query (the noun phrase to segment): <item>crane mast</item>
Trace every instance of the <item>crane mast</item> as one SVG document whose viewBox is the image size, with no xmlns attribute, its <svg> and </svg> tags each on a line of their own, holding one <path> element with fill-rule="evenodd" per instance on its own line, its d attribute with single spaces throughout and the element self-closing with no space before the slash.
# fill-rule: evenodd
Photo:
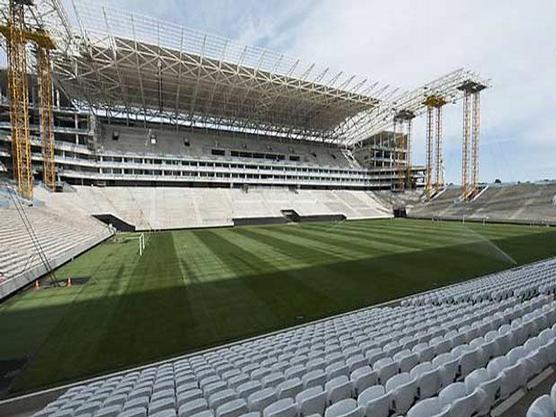
<svg viewBox="0 0 556 417">
<path fill-rule="evenodd" d="M 56 47 L 52 39 L 45 30 L 30 29 L 26 26 L 25 17 L 26 8 L 33 6 L 32 0 L 9 0 L 7 20 L 6 25 L 0 25 L 0 32 L 6 37 L 8 69 L 8 90 L 10 105 L 10 114 L 12 149 L 12 169 L 19 195 L 26 199 L 31 200 L 33 196 L 33 176 L 32 159 L 29 126 L 29 98 L 27 50 L 27 43 L 33 43 L 37 49 L 37 73 L 39 85 L 40 99 L 41 133 L 44 165 L 43 169 L 45 185 L 53 191 L 55 184 L 54 144 L 52 106 L 52 76 L 50 56 L 50 51 Z"/>
</svg>

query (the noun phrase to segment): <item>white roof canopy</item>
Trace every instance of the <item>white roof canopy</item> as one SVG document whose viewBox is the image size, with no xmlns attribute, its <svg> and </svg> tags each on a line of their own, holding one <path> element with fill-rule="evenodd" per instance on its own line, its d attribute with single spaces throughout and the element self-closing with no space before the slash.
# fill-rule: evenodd
<svg viewBox="0 0 556 417">
<path fill-rule="evenodd" d="M 55 81 L 77 106 L 91 108 L 106 114 L 148 121 L 164 120 L 185 125 L 308 140 L 315 140 L 347 146 L 353 145 L 390 126 L 398 111 L 409 111 L 417 115 L 425 110 L 423 102 L 427 95 L 441 95 L 448 101 L 456 101 L 463 94 L 457 87 L 467 80 L 484 83 L 477 74 L 461 69 L 409 92 L 400 92 L 395 88 L 366 79 L 335 72 L 266 49 L 241 45 L 232 40 L 183 27 L 178 25 L 101 6 L 93 1 L 77 1 L 75 9 L 80 32 L 73 29 L 59 0 L 37 0 L 26 15 L 27 25 L 49 30 L 58 47 L 53 53 Z M 0 17 L 5 23 L 8 0 L 0 0 L 4 12 Z"/>
</svg>

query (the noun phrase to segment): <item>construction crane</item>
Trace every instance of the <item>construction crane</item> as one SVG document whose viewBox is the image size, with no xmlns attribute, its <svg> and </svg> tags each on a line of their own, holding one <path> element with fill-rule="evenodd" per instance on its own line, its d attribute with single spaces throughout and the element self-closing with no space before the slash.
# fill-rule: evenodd
<svg viewBox="0 0 556 417">
<path fill-rule="evenodd" d="M 442 108 L 447 102 L 446 98 L 440 95 L 429 95 L 423 103 L 427 107 L 426 134 L 426 175 L 425 192 L 428 198 L 432 197 L 433 187 L 436 194 L 444 187 L 443 168 L 442 170 L 443 160 L 443 123 Z M 433 112 L 436 111 L 436 119 L 433 126 Z M 433 185 L 433 163 L 434 165 L 435 180 Z M 433 147 L 433 139 L 435 139 L 435 149 Z M 433 158 L 433 150 L 436 156 Z"/>
<path fill-rule="evenodd" d="M 465 200 L 473 197 L 478 189 L 479 151 L 480 106 L 480 92 L 488 87 L 484 84 L 470 80 L 466 80 L 458 89 L 464 92 L 463 111 L 463 131 L 462 154 L 462 193 L 461 198 Z"/>
<path fill-rule="evenodd" d="M 50 51 L 55 49 L 55 43 L 45 30 L 30 29 L 26 26 L 25 17 L 26 8 L 34 6 L 31 0 L 9 0 L 7 21 L 7 25 L 0 25 L 0 31 L 6 39 L 7 43 L 8 73 L 8 89 L 10 101 L 10 118 L 12 133 L 12 151 L 13 171 L 20 196 L 30 200 L 33 196 L 33 178 L 29 129 L 29 109 L 27 47 L 28 42 L 35 44 L 37 51 L 37 73 L 39 81 L 41 125 L 41 130 L 44 164 L 44 181 L 47 187 L 54 190 L 55 182 L 54 147 L 52 105 L 52 75 L 50 57 Z"/>
<path fill-rule="evenodd" d="M 43 181 L 47 188 L 54 192 L 56 185 L 56 172 L 54 156 L 54 140 L 53 123 L 52 100 L 52 70 L 50 58 L 50 50 L 53 48 L 42 46 L 38 46 L 37 51 L 37 72 L 39 85 L 40 105 L 41 134 L 42 140 L 43 168 Z"/>
</svg>

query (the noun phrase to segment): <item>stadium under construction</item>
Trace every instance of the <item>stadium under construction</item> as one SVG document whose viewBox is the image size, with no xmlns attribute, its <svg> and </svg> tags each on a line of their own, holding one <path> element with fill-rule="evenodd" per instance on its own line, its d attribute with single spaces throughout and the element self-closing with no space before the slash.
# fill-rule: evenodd
<svg viewBox="0 0 556 417">
<path fill-rule="evenodd" d="M 266 49 L 243 45 L 230 39 L 83 0 L 75 0 L 68 9 L 58 0 L 0 0 L 0 35 L 8 66 L 0 72 L 0 333 L 0 399 L 0 415 L 50 417 L 346 417 L 519 415 L 519 407 L 530 407 L 548 383 L 556 383 L 556 262 L 556 181 L 487 184 L 480 181 L 481 94 L 492 86 L 488 78 L 463 67 L 407 91 L 363 77 L 353 76 Z M 445 178 L 444 113 L 448 105 L 461 107 L 461 184 L 449 186 Z M 424 138 L 424 162 L 414 158 L 417 138 Z M 424 132 L 415 129 L 415 119 L 424 118 Z"/>
</svg>

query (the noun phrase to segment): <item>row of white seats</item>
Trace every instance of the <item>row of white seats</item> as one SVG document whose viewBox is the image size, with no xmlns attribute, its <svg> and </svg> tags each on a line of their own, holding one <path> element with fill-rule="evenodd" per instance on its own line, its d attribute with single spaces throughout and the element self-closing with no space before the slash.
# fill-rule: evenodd
<svg viewBox="0 0 556 417">
<path fill-rule="evenodd" d="M 301 215 L 334 215 L 343 214 L 348 219 L 375 218 L 385 218 L 392 217 L 391 210 L 386 208 L 368 192 L 352 190 L 301 190 L 252 188 L 247 192 L 237 188 L 131 187 L 109 187 L 75 186 L 76 192 L 59 193 L 52 195 L 40 195 L 51 205 L 73 205 L 92 214 L 111 214 L 135 226 L 138 230 L 155 229 L 168 229 L 232 225 L 234 218 L 269 217 L 282 218 L 282 210 L 294 210 Z"/>
<path fill-rule="evenodd" d="M 540 373 L 547 367 L 556 363 L 556 324 L 551 328 L 545 329 L 537 336 L 530 338 L 522 345 L 513 348 L 503 356 L 499 356 L 491 360 L 486 367 L 477 369 L 467 376 L 463 382 L 456 382 L 443 389 L 438 396 L 419 402 L 409 410 L 406 417 L 446 417 L 451 416 L 466 417 L 487 415 L 498 402 L 507 398 L 514 392 L 527 386 L 527 382 Z"/>
<path fill-rule="evenodd" d="M 480 279 L 429 292 L 403 301 L 403 305 L 415 305 L 472 302 L 478 302 L 486 300 L 497 301 L 513 296 L 525 299 L 540 293 L 553 294 L 556 290 L 556 257 L 529 266 L 495 273 Z"/>
<path fill-rule="evenodd" d="M 483 367 L 487 367 L 491 373 L 498 373 L 504 364 L 502 359 L 492 359 L 508 353 L 512 358 L 520 354 L 517 347 L 528 334 L 522 330 L 532 330 L 530 339 L 525 343 L 525 347 L 533 350 L 537 347 L 535 336 L 539 333 L 539 339 L 547 345 L 547 350 L 543 352 L 545 359 L 556 356 L 550 356 L 556 353 L 556 329 L 547 329 L 550 322 L 547 316 L 543 324 L 537 323 L 534 328 L 529 328 L 525 322 L 517 319 L 511 325 L 505 325 L 485 337 L 479 337 L 467 344 L 460 345 L 445 353 L 434 358 L 432 362 L 425 362 L 415 367 L 409 372 L 400 373 L 391 377 L 384 386 L 376 386 L 366 389 L 358 398 L 358 403 L 365 408 L 367 416 L 387 417 L 390 413 L 405 414 L 416 400 L 422 400 L 434 395 L 440 390 L 454 385 L 455 380 L 465 380 L 468 385 L 481 380 L 484 376 Z M 523 379 L 516 378 L 514 373 L 509 378 L 499 379 L 505 384 L 499 385 L 500 391 L 495 398 L 505 398 L 516 389 L 516 383 L 522 383 Z M 544 366 L 541 364 L 525 375 L 528 377 L 539 372 Z M 545 316 L 542 308 L 533 313 L 536 318 Z M 556 323 L 556 316 L 552 315 L 553 327 Z M 551 307 L 556 312 L 556 304 Z"/>
<path fill-rule="evenodd" d="M 464 382 L 453 382 L 441 390 L 437 397 L 422 400 L 409 410 L 407 417 L 463 416 L 486 415 L 497 401 L 507 398 L 514 391 L 522 387 L 533 377 L 538 374 L 547 366 L 556 361 L 556 324 L 551 328 L 546 328 L 537 336 L 530 337 L 522 346 L 514 347 L 504 356 L 499 356 L 491 360 L 486 367 L 477 368 L 464 378 Z M 359 394 L 356 401 L 352 398 L 354 391 L 346 379 L 334 381 L 326 385 L 324 392 L 320 386 L 300 393 L 294 398 L 283 398 L 265 407 L 262 413 L 262 417 L 291 417 L 321 415 L 325 404 L 329 405 L 325 410 L 324 417 L 387 417 L 392 414 L 400 414 L 411 405 L 417 397 L 426 398 L 427 394 L 419 391 L 418 379 L 406 374 L 399 374 L 390 378 L 385 387 L 378 385 L 369 387 Z M 261 416 L 260 412 L 256 411 L 241 399 L 230 402 L 227 407 L 221 406 L 215 411 L 209 410 L 203 400 L 197 401 L 188 406 L 187 411 L 193 411 L 192 416 L 198 417 L 243 416 Z M 242 415 L 240 411 L 247 411 L 252 410 Z"/>
<path fill-rule="evenodd" d="M 556 306 L 553 295 L 538 295 L 532 292 L 527 295 L 475 302 L 407 304 L 403 306 L 372 308 L 315 323 L 153 367 L 108 378 L 89 384 L 72 388 L 39 412 L 36 416 L 73 417 L 89 416 L 110 417 L 171 416 L 188 417 L 201 413 L 200 417 L 238 417 L 245 413 L 261 413 L 266 417 L 287 417 L 293 412 L 296 417 L 305 417 L 311 414 L 330 414 L 342 400 L 355 400 L 359 409 L 363 402 L 368 409 L 376 397 L 382 397 L 388 413 L 405 414 L 415 401 L 423 401 L 454 383 L 462 382 L 478 368 L 491 366 L 489 361 L 505 355 L 556 322 Z M 516 271 L 529 280 L 549 276 L 552 271 L 541 263 Z M 482 287 L 479 279 L 473 283 L 473 289 L 487 287 L 500 280 L 488 275 Z M 512 282 L 519 282 L 512 271 Z"/>
<path fill-rule="evenodd" d="M 177 408 L 181 416 L 191 415 L 193 411 L 199 411 L 199 407 L 209 408 L 218 415 L 219 407 L 227 408 L 240 405 L 242 399 L 249 410 L 261 411 L 286 393 L 290 395 L 319 386 L 325 390 L 319 396 L 330 403 L 354 393 L 360 393 L 372 383 L 381 383 L 391 388 L 404 377 L 399 372 L 410 371 L 420 363 L 439 355 L 432 363 L 439 366 L 451 361 L 446 351 L 457 348 L 457 344 L 469 341 L 446 329 L 448 337 L 456 336 L 450 344 L 447 339 L 436 344 L 437 351 L 433 351 L 432 346 L 422 346 L 420 351 L 399 350 L 394 358 L 386 357 L 378 358 L 376 349 L 365 357 L 353 355 L 352 360 L 334 362 L 322 369 L 326 364 L 323 358 L 316 358 L 304 363 L 290 366 L 281 373 L 276 367 L 273 372 L 261 368 L 261 362 L 252 364 L 248 369 L 252 374 L 246 375 L 246 369 L 239 370 L 226 367 L 220 368 L 220 376 L 215 372 L 214 368 L 203 360 L 181 362 L 175 373 L 167 368 L 163 373 L 138 384 L 135 380 L 136 374 L 126 377 L 126 384 L 133 380 L 134 384 L 124 386 L 127 395 L 122 391 L 122 386 L 105 386 L 82 392 L 72 391 L 60 398 L 61 403 L 54 403 L 43 412 L 48 416 L 50 411 L 58 412 L 55 417 L 66 417 L 72 415 L 80 415 L 89 411 L 102 410 L 107 413 L 127 407 L 127 403 L 112 403 L 126 399 L 132 407 L 148 404 L 149 415 L 157 412 Z M 486 319 L 496 326 L 504 324 L 503 316 L 494 316 L 482 318 L 475 332 L 470 332 L 469 336 L 476 335 L 479 330 L 490 331 L 492 326 L 483 326 Z M 541 297 L 528 303 L 529 307 L 539 307 L 548 298 Z M 552 318 L 556 321 L 556 306 L 553 306 Z M 521 313 L 528 314 L 529 308 L 522 308 Z M 269 360 L 257 356 L 256 361 Z M 95 401 L 84 401 L 90 398 L 92 393 Z M 153 376 L 155 371 L 151 370 L 147 375 Z M 494 311 L 488 308 L 487 315 Z M 371 360 L 373 367 L 368 366 Z"/>
<path fill-rule="evenodd" d="M 41 265 L 41 258 L 37 255 L 36 242 L 39 242 L 41 247 L 50 263 L 55 265 L 58 259 L 69 258 L 68 254 L 76 255 L 86 247 L 94 245 L 104 238 L 108 237 L 113 233 L 106 226 L 84 213 L 76 211 L 62 213 L 46 207 L 27 207 L 23 209 L 29 222 L 33 229 L 36 240 L 32 237 L 24 226 L 19 212 L 13 207 L 0 208 L 0 283 L 16 278 L 26 273 L 31 269 Z M 28 284 L 25 280 L 22 285 Z"/>
</svg>

